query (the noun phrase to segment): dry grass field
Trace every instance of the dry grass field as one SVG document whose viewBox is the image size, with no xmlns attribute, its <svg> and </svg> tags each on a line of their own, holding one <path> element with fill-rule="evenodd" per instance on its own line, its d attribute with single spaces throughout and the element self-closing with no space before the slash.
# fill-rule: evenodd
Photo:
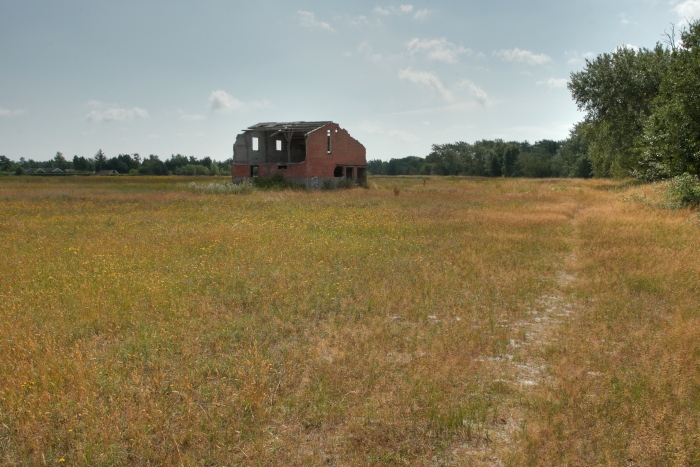
<svg viewBox="0 0 700 467">
<path fill-rule="evenodd" d="M 165 177 L 71 178 L 5 177 L 0 184 L 0 465 L 212 465 L 346 465 L 576 465 L 700 465 L 700 219 L 696 211 L 659 208 L 656 187 L 612 181 L 427 178 L 369 178 L 370 189 L 331 191 L 257 191 L 247 194 L 208 194 L 190 188 L 191 178 Z"/>
</svg>

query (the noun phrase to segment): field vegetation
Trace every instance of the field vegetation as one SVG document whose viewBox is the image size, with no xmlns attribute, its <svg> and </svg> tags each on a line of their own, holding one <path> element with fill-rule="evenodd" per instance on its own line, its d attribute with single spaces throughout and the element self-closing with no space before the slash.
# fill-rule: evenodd
<svg viewBox="0 0 700 467">
<path fill-rule="evenodd" d="M 322 191 L 211 188 L 213 177 L 17 177 L 0 178 L 0 464 L 5 465 L 609 465 L 699 465 L 700 453 L 700 217 L 688 208 L 669 208 L 655 185 L 608 180 L 435 177 L 369 177 L 369 189 Z"/>
</svg>

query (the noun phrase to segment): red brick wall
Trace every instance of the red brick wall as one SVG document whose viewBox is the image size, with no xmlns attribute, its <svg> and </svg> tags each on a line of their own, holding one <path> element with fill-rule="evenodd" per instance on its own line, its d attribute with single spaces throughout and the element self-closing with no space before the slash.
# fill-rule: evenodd
<svg viewBox="0 0 700 467">
<path fill-rule="evenodd" d="M 250 166 L 248 165 L 239 165 L 235 164 L 233 165 L 232 166 L 232 176 L 233 178 L 237 178 L 250 177 Z"/>
<path fill-rule="evenodd" d="M 340 128 L 338 124 L 332 123 L 313 131 L 307 138 L 306 156 L 307 173 L 306 177 L 332 177 L 336 165 L 353 165 L 366 166 L 366 151 L 365 147 L 349 135 L 347 131 Z M 328 155 L 327 148 L 327 132 L 330 128 L 331 132 L 332 152 Z"/>
</svg>

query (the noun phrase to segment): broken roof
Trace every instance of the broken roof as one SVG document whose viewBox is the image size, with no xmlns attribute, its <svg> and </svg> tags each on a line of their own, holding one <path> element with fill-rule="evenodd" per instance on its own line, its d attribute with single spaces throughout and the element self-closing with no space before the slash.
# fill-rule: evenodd
<svg viewBox="0 0 700 467">
<path fill-rule="evenodd" d="M 334 123 L 331 121 L 324 121 L 310 122 L 298 121 L 296 122 L 271 122 L 261 123 L 251 126 L 243 131 L 249 131 L 253 130 L 262 131 L 297 132 L 309 133 L 330 123 Z"/>
</svg>

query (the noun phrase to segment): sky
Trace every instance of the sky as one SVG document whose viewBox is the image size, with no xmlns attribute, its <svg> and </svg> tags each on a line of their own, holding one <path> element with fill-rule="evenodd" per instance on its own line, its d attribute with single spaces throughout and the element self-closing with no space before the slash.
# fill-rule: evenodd
<svg viewBox="0 0 700 467">
<path fill-rule="evenodd" d="M 167 158 L 176 153 L 221 161 L 231 157 L 236 134 L 255 123 L 277 121 L 336 121 L 367 148 L 367 160 L 428 155 L 433 144 L 500 138 L 519 141 L 566 138 L 574 123 L 583 119 L 565 85 L 571 73 L 583 70 L 586 60 L 621 46 L 653 47 L 672 26 L 700 17 L 700 0 L 572 0 L 488 1 L 406 0 L 399 2 L 356 0 L 352 2 L 276 0 L 243 1 L 121 0 L 0 0 L 0 154 L 12 159 L 49 160 L 59 151 L 70 160 L 74 155 L 91 157 L 101 148 L 109 158 L 124 153 Z"/>
</svg>

